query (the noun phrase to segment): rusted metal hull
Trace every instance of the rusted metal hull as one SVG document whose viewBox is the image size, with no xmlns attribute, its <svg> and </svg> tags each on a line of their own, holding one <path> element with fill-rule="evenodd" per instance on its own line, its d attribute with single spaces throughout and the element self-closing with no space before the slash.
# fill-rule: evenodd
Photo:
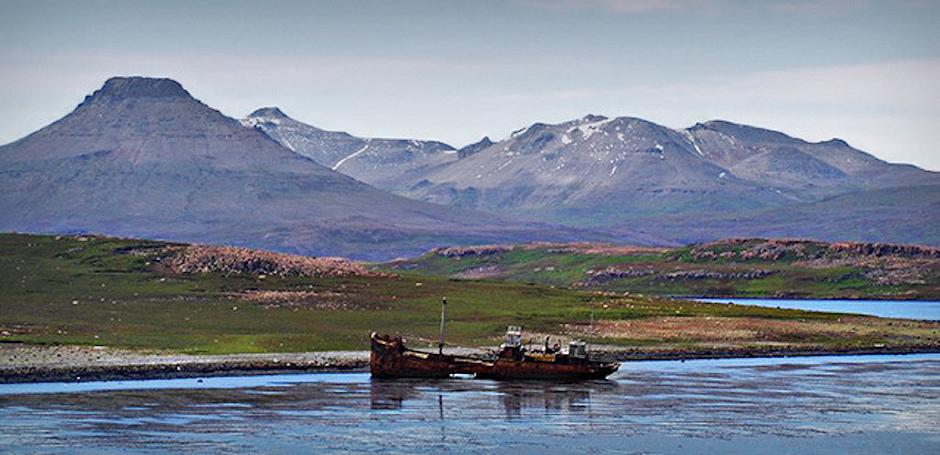
<svg viewBox="0 0 940 455">
<path fill-rule="evenodd" d="M 482 360 L 465 357 L 415 351 L 406 348 L 401 338 L 372 334 L 371 341 L 370 367 L 373 378 L 444 378 L 456 374 L 469 374 L 479 378 L 496 379 L 544 379 L 559 380 L 602 379 L 616 371 L 620 364 L 614 363 L 582 361 L 578 362 L 560 363 L 524 358 L 520 360 L 501 358 L 491 361 Z"/>
<path fill-rule="evenodd" d="M 475 359 L 415 351 L 406 348 L 401 338 L 395 338 L 373 334 L 371 338 L 370 369 L 373 377 L 384 378 L 409 377 L 423 378 L 436 378 L 447 377 L 453 374 L 474 374 L 485 362 Z"/>
<path fill-rule="evenodd" d="M 499 359 L 488 368 L 476 372 L 476 377 L 491 379 L 542 379 L 565 380 L 588 379 L 603 379 L 616 371 L 620 365 L 616 363 L 601 363 L 563 364 L 548 362 L 525 360 Z"/>
</svg>

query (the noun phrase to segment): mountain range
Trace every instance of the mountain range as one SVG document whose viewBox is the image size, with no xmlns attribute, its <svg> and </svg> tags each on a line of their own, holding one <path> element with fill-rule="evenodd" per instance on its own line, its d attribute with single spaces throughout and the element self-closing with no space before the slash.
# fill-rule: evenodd
<svg viewBox="0 0 940 455">
<path fill-rule="evenodd" d="M 458 158 L 458 151 L 443 142 L 403 139 L 360 138 L 345 132 L 328 131 L 294 120 L 275 107 L 259 108 L 242 121 L 243 125 L 259 129 L 286 147 L 315 161 L 320 164 L 374 186 L 385 189 L 395 188 L 397 184 L 419 177 L 430 168 L 454 161 Z"/>
<path fill-rule="evenodd" d="M 685 129 L 673 129 L 638 118 L 589 115 L 582 118 L 555 124 L 535 123 L 496 143 L 487 138 L 452 153 L 453 147 L 442 146 L 436 154 L 407 153 L 403 147 L 410 141 L 398 141 L 394 163 L 380 179 L 368 170 L 382 166 L 377 156 L 361 157 L 354 151 L 343 160 L 363 160 L 363 166 L 337 169 L 382 189 L 427 202 L 513 214 L 540 221 L 614 232 L 626 228 L 680 243 L 712 240 L 730 235 L 808 237 L 841 240 L 912 242 L 938 244 L 940 235 L 936 226 L 940 220 L 940 174 L 908 165 L 885 162 L 838 139 L 810 142 L 771 130 L 717 120 L 700 123 Z M 291 120 L 290 130 L 269 123 L 263 130 L 283 144 L 304 135 L 302 123 Z M 338 148 L 329 141 L 306 141 L 301 149 L 306 156 L 318 157 Z M 297 134 L 288 139 L 288 130 Z"/>
<path fill-rule="evenodd" d="M 416 201 L 382 191 L 320 164 L 279 144 L 260 130 L 248 128 L 193 98 L 178 82 L 168 79 L 112 78 L 65 117 L 17 141 L 0 147 L 0 230 L 47 233 L 92 232 L 114 235 L 238 245 L 315 255 L 340 255 L 369 259 L 385 259 L 453 243 L 509 241 L 547 237 L 572 238 L 572 233 L 529 223 L 503 220 L 499 217 Z"/>
<path fill-rule="evenodd" d="M 940 183 L 939 175 L 906 165 L 888 164 L 837 139 L 813 144 L 777 132 L 721 121 L 709 121 L 678 131 L 640 119 L 626 117 L 612 118 L 590 115 L 580 119 L 552 125 L 536 123 L 465 158 L 429 171 L 407 192 L 417 198 L 476 208 L 499 209 L 593 209 L 619 212 L 629 217 L 699 211 L 710 214 L 780 206 L 815 201 L 822 197 L 854 191 L 912 184 Z"/>
<path fill-rule="evenodd" d="M 887 163 L 842 141 L 807 142 L 775 131 L 722 121 L 710 121 L 677 130 L 637 118 L 590 116 L 554 124 L 534 123 L 497 142 L 487 138 L 459 149 L 438 141 L 368 138 L 321 129 L 290 118 L 276 107 L 260 108 L 239 122 L 194 99 L 178 82 L 169 79 L 113 77 L 65 117 L 0 149 L 0 230 L 45 233 L 86 232 L 254 247 L 295 253 L 387 259 L 445 245 L 527 241 L 599 240 L 648 245 L 673 245 L 732 236 L 776 236 L 844 240 L 940 244 L 940 174 L 908 165 Z"/>
</svg>

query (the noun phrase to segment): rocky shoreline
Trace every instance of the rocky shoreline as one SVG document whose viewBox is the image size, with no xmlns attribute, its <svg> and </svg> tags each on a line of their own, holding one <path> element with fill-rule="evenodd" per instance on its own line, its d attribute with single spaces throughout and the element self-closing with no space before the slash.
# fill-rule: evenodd
<svg viewBox="0 0 940 455">
<path fill-rule="evenodd" d="M 13 345 L 0 345 L 0 383 L 43 382 L 62 382 L 193 377 L 200 376 L 223 376 L 318 372 L 366 371 L 368 366 L 368 351 L 353 351 L 212 355 L 190 355 L 140 352 L 100 347 Z"/>
<path fill-rule="evenodd" d="M 195 355 L 148 353 L 99 347 L 14 345 L 0 345 L 0 383 L 53 382 L 76 382 L 120 380 L 160 379 L 196 377 L 329 372 L 368 372 L 369 351 L 353 351 L 212 355 Z M 728 346 L 695 348 L 631 348 L 611 346 L 597 346 L 594 351 L 597 359 L 621 361 L 684 360 L 730 358 L 783 357 L 832 355 L 894 355 L 928 353 L 940 353 L 940 345 L 927 344 L 914 346 L 859 347 L 785 346 L 743 347 Z M 485 348 L 452 348 L 450 353 L 462 355 L 479 355 L 485 353 Z"/>
</svg>

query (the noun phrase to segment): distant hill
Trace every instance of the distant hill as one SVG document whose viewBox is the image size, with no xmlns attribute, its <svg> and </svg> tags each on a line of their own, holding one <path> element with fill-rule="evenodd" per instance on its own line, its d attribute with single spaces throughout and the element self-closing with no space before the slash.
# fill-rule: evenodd
<svg viewBox="0 0 940 455">
<path fill-rule="evenodd" d="M 399 183 L 408 181 L 408 176 L 457 159 L 457 150 L 442 142 L 402 139 L 360 138 L 344 132 L 327 131 L 295 120 L 284 114 L 279 108 L 270 107 L 256 110 L 241 122 L 246 126 L 258 128 L 283 145 L 298 153 L 308 157 L 320 164 L 374 186 L 385 189 L 394 189 Z"/>
<path fill-rule="evenodd" d="M 858 298 L 904 299 L 937 299 L 940 295 L 940 249 L 922 246 L 878 243 L 841 242 L 834 243 L 794 239 L 769 239 L 751 238 L 724 240 L 675 248 L 630 247 L 587 243 L 561 244 L 541 243 L 517 245 L 492 245 L 435 249 L 418 258 L 396 261 L 386 265 L 391 270 L 430 274 L 465 280 L 496 279 L 616 292 L 639 293 L 653 295 L 713 297 Z"/>
<path fill-rule="evenodd" d="M 379 259 L 414 253 L 439 245 L 524 238 L 565 237 L 571 234 L 548 228 L 420 202 L 383 192 L 324 166 L 285 147 L 261 131 L 249 128 L 194 99 L 178 82 L 167 79 L 113 77 L 65 117 L 16 142 L 0 147 L 0 231 L 52 233 L 83 232 L 257 247 L 297 253 Z"/>
<path fill-rule="evenodd" d="M 414 347 L 430 346 L 437 340 L 440 297 L 449 297 L 447 343 L 459 346 L 491 346 L 500 342 L 506 324 L 522 322 L 531 333 L 569 338 L 588 338 L 595 344 L 624 346 L 635 359 L 655 355 L 686 359 L 694 356 L 818 353 L 866 350 L 873 353 L 938 351 L 940 324 L 804 311 L 682 301 L 641 295 L 569 289 L 527 283 L 486 280 L 457 280 L 413 272 L 394 274 L 370 270 L 363 264 L 335 259 L 311 258 L 246 249 L 96 236 L 0 234 L 0 290 L 0 338 L 6 347 L 85 345 L 203 354 L 276 352 L 283 361 L 285 352 L 360 350 L 368 345 L 370 331 L 406 335 Z M 521 266 L 550 258 L 561 276 L 590 259 L 603 270 L 619 257 L 602 254 L 640 254 L 651 249 L 550 250 L 528 251 L 521 248 L 512 257 Z M 32 369 L 35 350 L 24 355 L 6 355 L 0 366 L 0 383 L 32 374 L 45 380 L 85 380 L 103 372 L 90 355 L 90 372 L 71 362 L 45 369 Z M 800 275 L 802 280 L 848 277 L 836 282 L 817 281 L 813 290 L 869 286 L 842 269 Z M 493 256 L 454 256 L 467 252 L 449 248 L 434 256 L 454 267 L 475 266 Z M 703 255 L 723 247 L 684 251 L 682 265 L 701 268 L 723 267 Z M 751 292 L 767 285 L 766 281 L 743 279 L 739 270 L 737 281 L 743 289 L 752 281 Z M 120 373 L 143 374 L 154 371 L 147 367 Z M 745 253 L 758 245 L 733 245 Z M 925 286 L 904 286 L 917 294 Z M 916 277 L 910 273 L 886 279 Z M 271 368 L 283 371 L 275 358 Z M 493 249 L 470 249 L 485 253 Z"/>
<path fill-rule="evenodd" d="M 599 207 L 624 210 L 633 215 L 687 212 L 691 210 L 728 212 L 814 201 L 821 197 L 865 189 L 940 183 L 940 176 L 911 166 L 890 164 L 851 147 L 839 139 L 813 144 L 773 131 L 720 121 L 701 123 L 687 129 L 675 130 L 637 118 L 590 116 L 554 125 L 538 123 L 513 133 L 511 137 L 464 154 L 462 159 L 433 169 L 412 185 L 411 195 L 427 200 L 477 208 L 502 209 L 552 209 Z"/>
<path fill-rule="evenodd" d="M 928 221 L 937 218 L 937 210 L 924 212 L 924 206 L 897 192 L 879 192 L 893 188 L 918 188 L 931 207 L 940 205 L 940 174 L 912 166 L 886 163 L 837 139 L 812 143 L 774 131 L 722 121 L 705 122 L 686 129 L 676 130 L 637 118 L 590 116 L 557 124 L 536 123 L 495 144 L 485 140 L 462 151 L 458 160 L 429 169 L 421 175 L 402 175 L 409 180 L 388 186 L 392 189 L 408 187 L 400 193 L 421 200 L 461 207 L 518 213 L 544 221 L 615 230 L 622 227 L 653 233 L 681 243 L 756 234 L 881 241 L 936 243 L 940 242 L 938 223 L 911 231 L 908 220 Z M 877 194 L 878 210 L 844 204 L 826 209 L 829 198 L 864 201 L 866 194 Z M 897 224 L 898 231 L 879 228 Z M 745 219 L 745 230 L 734 223 Z M 838 222 L 853 218 L 854 224 Z"/>
<path fill-rule="evenodd" d="M 729 235 L 767 237 L 803 237 L 847 241 L 908 243 L 938 246 L 940 242 L 940 185 L 921 185 L 856 191 L 825 197 L 815 201 L 741 214 L 727 214 L 710 217 L 690 216 L 663 217 L 643 220 L 643 225 L 631 224 L 631 230 L 652 232 L 680 243 L 688 243 L 711 240 Z"/>
<path fill-rule="evenodd" d="M 505 242 L 582 240 L 672 246 L 735 236 L 799 237 L 832 240 L 879 241 L 940 245 L 940 175 L 912 166 L 886 163 L 838 139 L 812 143 L 774 131 L 715 120 L 678 131 L 637 118 L 590 116 L 557 124 L 535 123 L 496 143 L 488 138 L 459 149 L 434 141 L 365 138 L 320 129 L 292 119 L 276 108 L 261 108 L 239 122 L 196 100 L 175 80 L 134 77 L 112 78 L 65 117 L 13 143 L 0 146 L 0 231 L 51 233 L 85 232 L 263 248 L 276 251 L 382 260 L 417 253 L 436 246 Z"/>
</svg>

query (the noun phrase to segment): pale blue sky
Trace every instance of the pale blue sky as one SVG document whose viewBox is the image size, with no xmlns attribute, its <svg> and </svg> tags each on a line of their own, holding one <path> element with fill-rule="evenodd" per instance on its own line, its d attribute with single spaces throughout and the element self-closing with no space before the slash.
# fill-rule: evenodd
<svg viewBox="0 0 940 455">
<path fill-rule="evenodd" d="M 12 141 L 64 115 L 112 75 L 168 76 L 178 80 L 196 97 L 230 116 L 241 117 L 260 106 L 277 105 L 294 118 L 323 128 L 345 130 L 358 135 L 439 139 L 460 147 L 485 135 L 498 139 L 535 121 L 555 122 L 590 114 L 639 116 L 675 128 L 717 118 L 768 127 L 813 141 L 839 137 L 884 159 L 940 170 L 936 131 L 940 125 L 940 2 L 925 0 L 738 1 L 734 0 L 591 0 L 251 2 L 0 1 L 0 144 Z"/>
</svg>

